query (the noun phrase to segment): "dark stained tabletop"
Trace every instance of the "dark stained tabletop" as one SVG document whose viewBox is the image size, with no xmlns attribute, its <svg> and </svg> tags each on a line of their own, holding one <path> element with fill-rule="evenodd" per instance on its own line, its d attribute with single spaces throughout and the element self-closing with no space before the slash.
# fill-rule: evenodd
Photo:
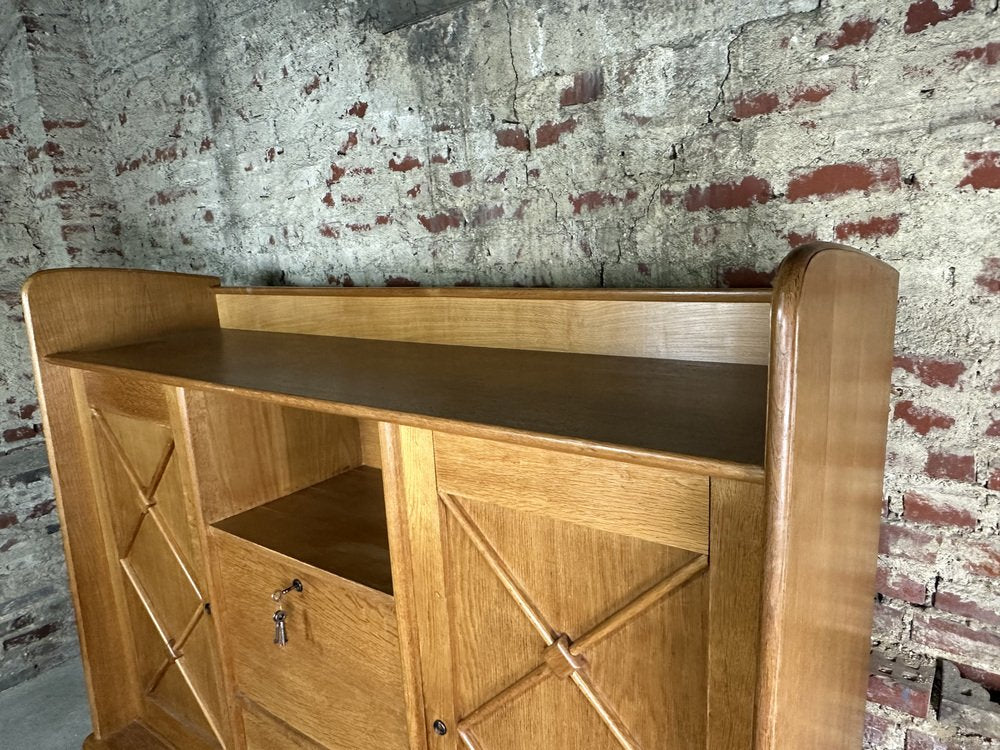
<svg viewBox="0 0 1000 750">
<path fill-rule="evenodd" d="M 760 467 L 764 458 L 767 368 L 763 366 L 416 343 L 227 329 L 194 330 L 143 343 L 97 351 L 50 355 L 52 363 L 87 369 L 129 371 L 154 380 L 193 387 L 220 386 L 231 389 L 278 394 L 392 412 L 484 425 Z"/>
</svg>

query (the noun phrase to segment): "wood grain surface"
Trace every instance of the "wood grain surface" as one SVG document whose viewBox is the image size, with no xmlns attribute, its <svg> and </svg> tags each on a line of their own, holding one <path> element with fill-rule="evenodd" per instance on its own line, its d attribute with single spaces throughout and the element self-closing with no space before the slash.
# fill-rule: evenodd
<svg viewBox="0 0 1000 750">
<path fill-rule="evenodd" d="M 870 256 L 842 246 L 816 242 L 792 253 L 783 263 L 775 283 L 768 424 L 766 506 L 769 515 L 764 588 L 760 685 L 756 739 L 762 750 L 819 747 L 829 750 L 854 750 L 861 744 L 885 453 L 897 279 L 896 270 Z"/>
<path fill-rule="evenodd" d="M 184 399 L 193 468 L 205 523 L 212 523 L 320 482 L 362 462 L 357 420 L 340 415 L 287 407 L 281 404 L 214 391 L 185 389 Z"/>
<path fill-rule="evenodd" d="M 107 581 L 118 574 L 115 564 L 102 553 L 104 533 L 96 500 L 96 489 L 83 448 L 83 437 L 70 372 L 47 364 L 43 357 L 56 351 L 96 348 L 145 339 L 173 331 L 218 325 L 217 309 L 210 290 L 219 280 L 211 277 L 139 271 L 73 269 L 36 272 L 24 285 L 22 299 L 48 452 L 67 561 L 96 741 L 112 736 L 138 718 L 139 703 L 127 652 L 120 645 L 124 637 L 121 607 Z"/>
<path fill-rule="evenodd" d="M 315 485 L 217 522 L 214 527 L 267 548 L 382 592 L 392 595 L 392 585 L 381 471 L 361 466 Z"/>
<path fill-rule="evenodd" d="M 317 743 L 333 750 L 354 750 L 365 747 L 395 750 L 407 748 L 405 712 L 395 611 L 392 597 L 213 528 L 209 536 L 213 551 L 217 555 L 225 594 L 225 608 L 222 614 L 227 646 L 233 657 L 238 691 Z M 273 591 L 286 587 L 296 577 L 303 585 L 303 592 L 291 592 L 280 602 L 287 615 L 288 644 L 282 648 L 273 643 L 275 602 L 270 598 Z"/>
<path fill-rule="evenodd" d="M 585 456 L 562 454 L 499 442 L 435 433 L 435 454 L 439 491 L 484 500 L 513 509 L 703 553 L 708 551 L 709 523 L 709 483 L 707 478 Z"/>
<path fill-rule="evenodd" d="M 258 294 L 218 294 L 217 299 L 222 327 L 229 328 L 469 346 L 536 350 L 765 365 L 768 357 L 769 291 L 655 292 L 604 290 L 532 290 L 475 290 L 478 294 L 448 290 L 422 290 L 422 295 L 386 293 L 382 290 L 317 294 L 311 288 Z"/>
<path fill-rule="evenodd" d="M 762 573 L 765 547 L 766 516 L 763 487 L 757 484 L 713 478 L 711 482 L 711 514 L 709 590 L 707 750 L 741 750 L 753 748 L 755 698 L 759 665 Z"/>
<path fill-rule="evenodd" d="M 101 370 L 133 372 L 166 383 L 290 396 L 353 407 L 352 416 L 407 420 L 407 415 L 563 437 L 700 458 L 741 467 L 760 467 L 763 457 L 766 369 L 760 366 L 466 347 L 218 329 L 187 332 L 135 345 L 94 352 L 67 353 L 49 358 L 54 363 Z"/>
</svg>

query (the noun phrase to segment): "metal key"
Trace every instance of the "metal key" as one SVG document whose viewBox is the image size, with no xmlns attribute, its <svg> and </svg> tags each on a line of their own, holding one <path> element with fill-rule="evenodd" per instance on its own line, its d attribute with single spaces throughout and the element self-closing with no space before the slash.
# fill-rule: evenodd
<svg viewBox="0 0 1000 750">
<path fill-rule="evenodd" d="M 274 614 L 273 618 L 275 625 L 275 630 L 274 643 L 280 647 L 286 646 L 288 640 L 286 626 L 285 622 L 287 615 L 285 611 L 279 609 Z"/>
</svg>

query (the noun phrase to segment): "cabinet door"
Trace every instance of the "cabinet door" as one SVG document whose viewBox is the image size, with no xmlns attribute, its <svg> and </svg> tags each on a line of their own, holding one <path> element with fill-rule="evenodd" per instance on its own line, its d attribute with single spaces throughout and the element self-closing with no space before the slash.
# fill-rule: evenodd
<svg viewBox="0 0 1000 750">
<path fill-rule="evenodd" d="M 655 748 L 705 748 L 708 686 L 708 479 L 622 463 L 413 429 L 383 426 L 383 443 L 388 507 L 392 520 L 397 600 L 405 657 L 409 641 L 412 741 L 416 747 L 493 750 Z"/>
<path fill-rule="evenodd" d="M 175 746 L 195 748 L 226 747 L 232 745 L 222 683 L 217 635 L 208 604 L 207 574 L 198 514 L 186 486 L 188 470 L 180 446 L 173 389 L 110 375 L 74 375 L 80 389 L 79 400 L 85 404 L 86 435 L 97 485 L 100 510 L 108 536 L 109 554 L 121 575 L 110 583 L 120 600 L 121 648 L 130 654 L 131 675 L 122 675 L 120 691 L 139 703 L 142 720 Z"/>
</svg>

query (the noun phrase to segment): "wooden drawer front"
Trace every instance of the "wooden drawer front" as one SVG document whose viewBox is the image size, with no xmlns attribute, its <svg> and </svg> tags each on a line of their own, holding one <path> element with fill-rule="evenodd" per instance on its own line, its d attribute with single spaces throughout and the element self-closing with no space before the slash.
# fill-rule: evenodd
<svg viewBox="0 0 1000 750">
<path fill-rule="evenodd" d="M 246 750 L 275 750 L 279 748 L 290 750 L 322 750 L 322 746 L 317 744 L 294 730 L 281 721 L 268 714 L 251 702 L 244 699 L 243 704 L 242 717 L 246 746 Z"/>
<path fill-rule="evenodd" d="M 709 481 L 707 477 L 622 462 L 437 432 L 433 435 L 438 487 L 441 492 L 486 501 L 507 507 L 704 554 L 708 552 L 709 506 Z"/>
<path fill-rule="evenodd" d="M 233 664 L 238 691 L 284 722 L 326 747 L 348 750 L 360 748 L 407 748 L 400 658 L 393 599 L 388 596 L 212 528 L 210 533 L 212 549 L 219 565 L 225 639 Z M 273 643 L 274 633 L 272 591 L 285 587 L 296 577 L 303 583 L 303 592 L 290 592 L 281 602 L 287 616 L 288 644 L 282 648 Z"/>
</svg>

